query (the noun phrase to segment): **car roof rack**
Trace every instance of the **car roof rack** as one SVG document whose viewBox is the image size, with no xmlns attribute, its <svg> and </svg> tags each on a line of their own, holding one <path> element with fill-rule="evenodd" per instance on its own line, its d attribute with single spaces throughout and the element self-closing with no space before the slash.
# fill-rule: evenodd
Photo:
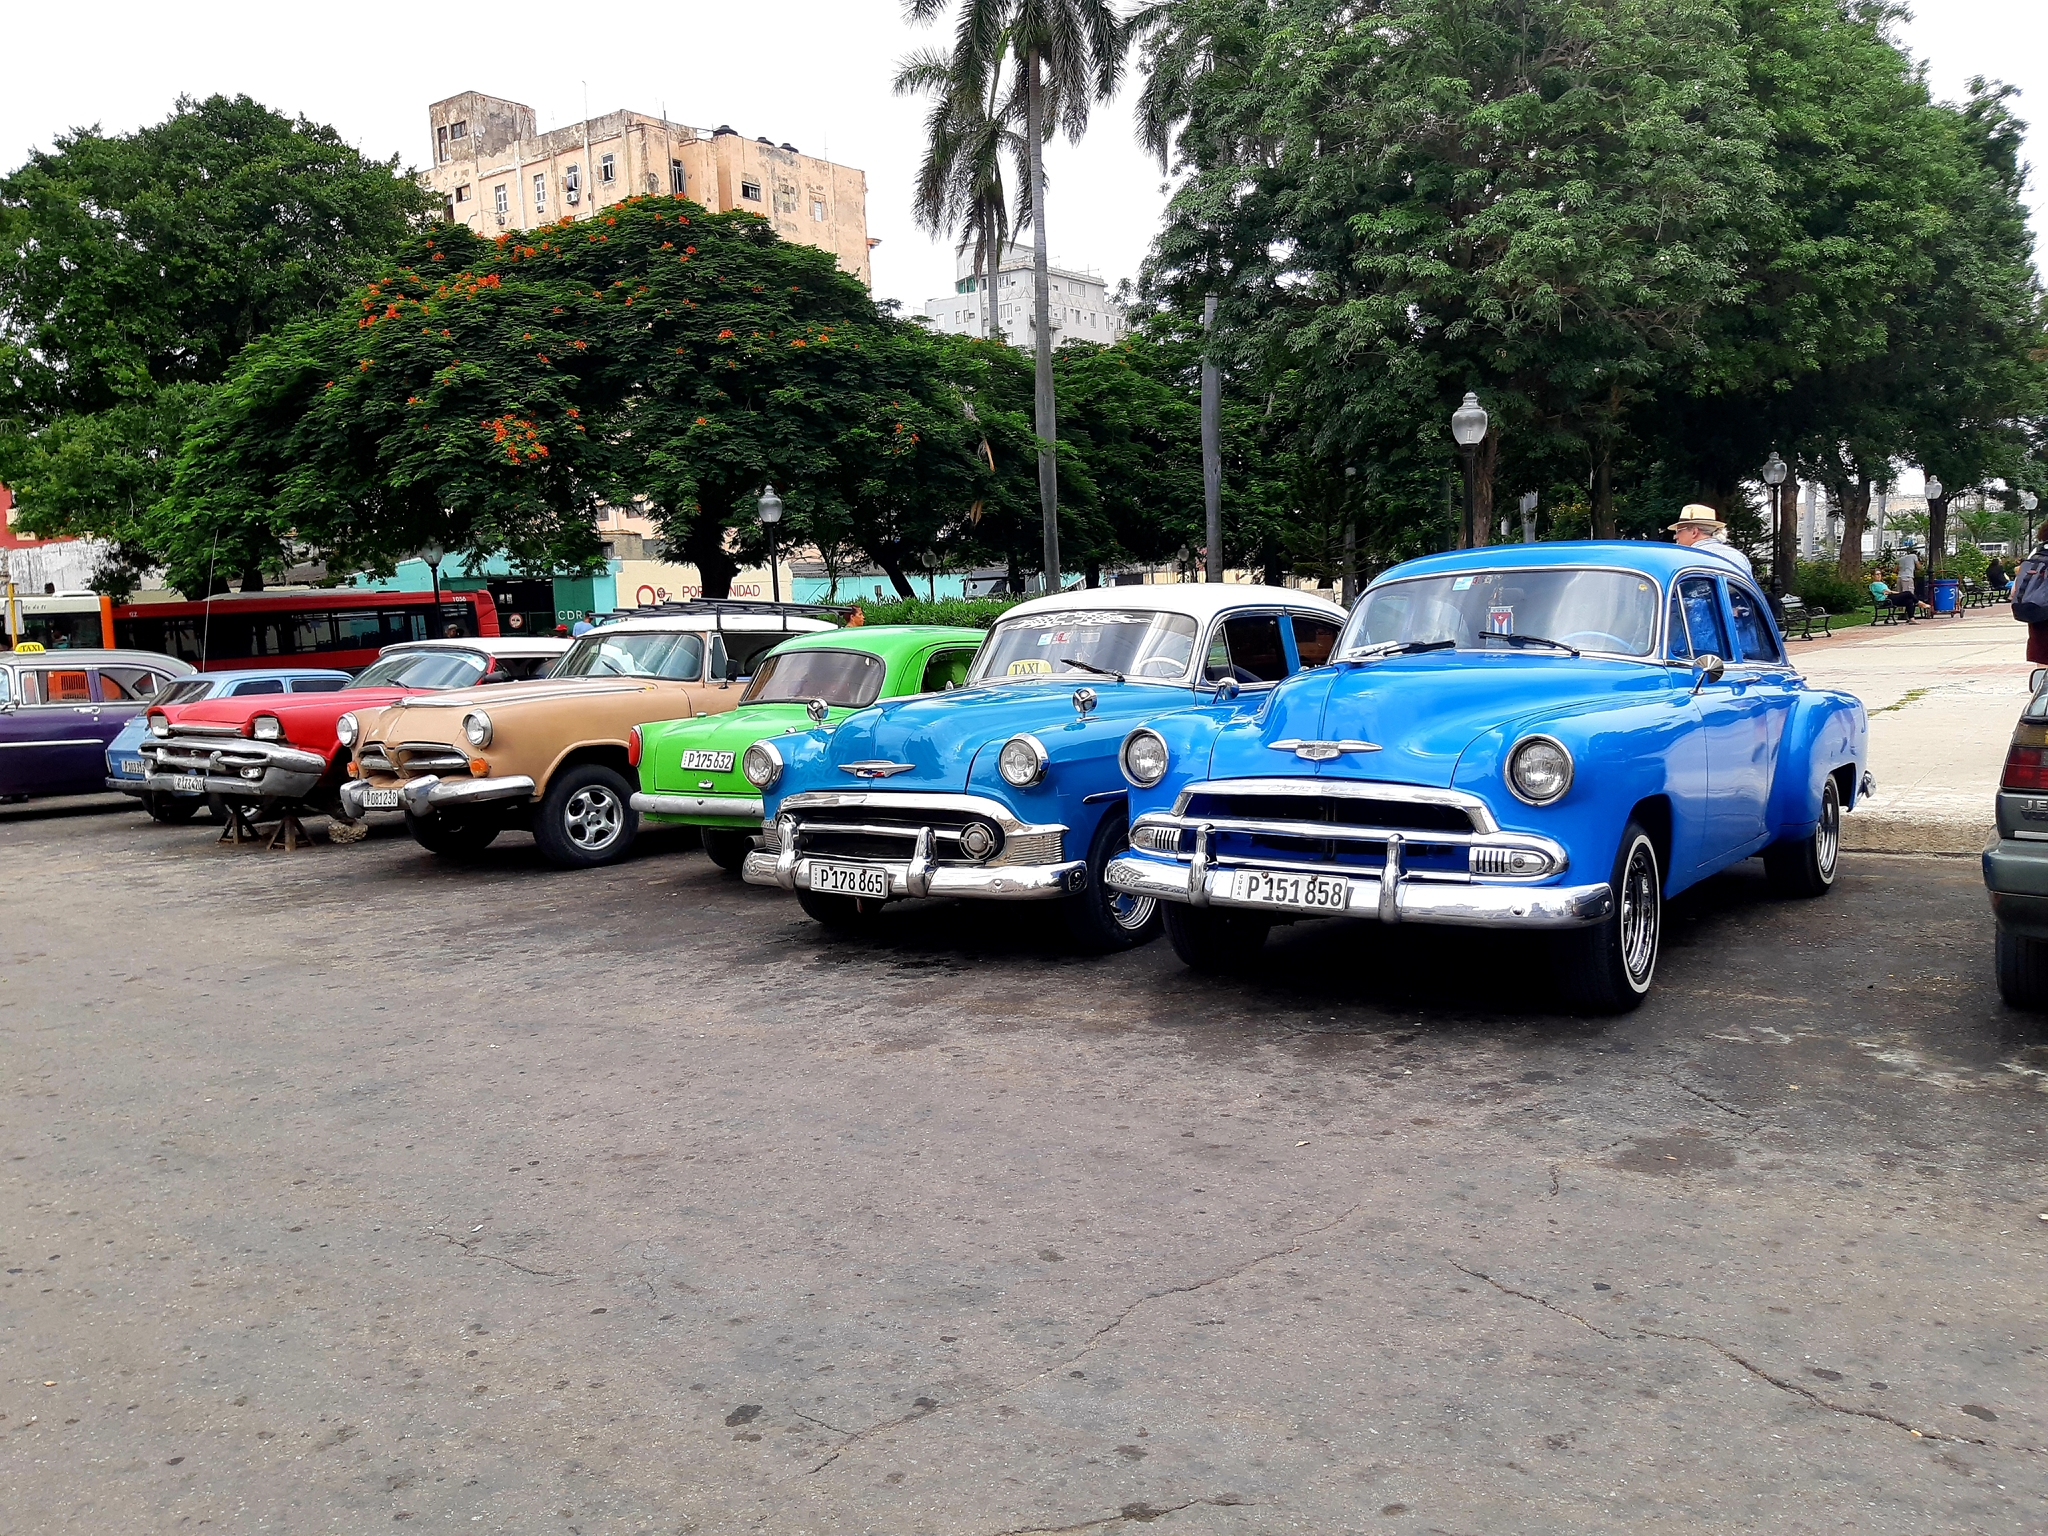
<svg viewBox="0 0 2048 1536">
<path fill-rule="evenodd" d="M 844 622 L 854 610 L 850 605 L 780 603 L 755 599 L 716 599 L 696 598 L 680 601 L 670 601 L 623 610 L 612 610 L 595 616 L 601 624 L 654 616 L 683 616 L 707 614 L 719 621 L 718 628 L 727 615 L 759 614 L 784 617 L 832 618 Z"/>
</svg>

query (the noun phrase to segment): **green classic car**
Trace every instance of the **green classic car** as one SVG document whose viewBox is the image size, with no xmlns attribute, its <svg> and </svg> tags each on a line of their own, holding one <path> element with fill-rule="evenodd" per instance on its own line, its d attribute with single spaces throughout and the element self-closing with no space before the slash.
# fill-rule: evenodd
<svg viewBox="0 0 2048 1536">
<path fill-rule="evenodd" d="M 978 629 L 931 626 L 856 626 L 802 634 L 781 644 L 764 657 L 735 709 L 720 715 L 654 723 L 633 729 L 628 755 L 638 769 L 641 787 L 630 803 L 648 823 L 699 826 L 706 852 L 722 870 L 738 873 L 763 826 L 762 794 L 743 774 L 747 748 L 770 737 L 808 731 L 816 724 L 832 724 L 880 699 L 940 691 L 962 684 L 985 633 Z"/>
</svg>

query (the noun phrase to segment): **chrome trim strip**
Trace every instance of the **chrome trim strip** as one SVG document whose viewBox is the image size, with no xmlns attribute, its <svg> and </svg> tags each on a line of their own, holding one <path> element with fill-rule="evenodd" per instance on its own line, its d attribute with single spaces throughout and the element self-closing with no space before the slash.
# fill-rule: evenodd
<svg viewBox="0 0 2048 1536">
<path fill-rule="evenodd" d="M 851 790 L 805 791 L 783 798 L 778 814 L 797 814 L 812 810 L 859 809 L 868 807 L 895 812 L 943 811 L 979 815 L 994 822 L 1006 836 L 1036 833 L 1061 832 L 1068 830 L 1064 824 L 1034 824 L 1021 821 L 1003 802 L 983 796 L 951 793 L 870 791 Z"/>
<path fill-rule="evenodd" d="M 1275 777 L 1201 781 L 1185 786 L 1176 801 L 1173 816 L 1185 817 L 1190 799 L 1197 794 L 1229 795 L 1233 794 L 1312 798 L 1380 799 L 1453 808 L 1468 813 L 1478 834 L 1494 834 L 1500 829 L 1485 801 L 1471 792 L 1422 786 L 1347 779 L 1310 779 Z"/>
<path fill-rule="evenodd" d="M 764 820 L 764 801 L 758 797 L 688 795 L 636 792 L 629 797 L 632 808 L 641 813 L 674 816 L 712 816 Z"/>
<path fill-rule="evenodd" d="M 104 748 L 106 744 L 102 737 L 0 742 L 0 747 L 26 748 L 33 747 L 59 747 L 79 745 L 89 745 Z"/>
</svg>

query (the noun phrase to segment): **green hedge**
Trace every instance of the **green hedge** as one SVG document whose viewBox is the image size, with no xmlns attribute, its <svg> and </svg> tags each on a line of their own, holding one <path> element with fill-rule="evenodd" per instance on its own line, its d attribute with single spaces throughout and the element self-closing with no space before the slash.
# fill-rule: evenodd
<svg viewBox="0 0 2048 1536">
<path fill-rule="evenodd" d="M 915 598 L 881 602 L 862 601 L 857 605 L 867 625 L 939 625 L 988 629 L 1006 610 L 1025 599 L 1016 595 L 982 599 L 947 598 L 935 601 Z"/>
<path fill-rule="evenodd" d="M 1826 610 L 1830 614 L 1848 614 L 1870 606 L 1871 598 L 1867 588 L 1842 580 L 1833 561 L 1802 561 L 1797 564 L 1794 591 L 1809 607 Z"/>
</svg>

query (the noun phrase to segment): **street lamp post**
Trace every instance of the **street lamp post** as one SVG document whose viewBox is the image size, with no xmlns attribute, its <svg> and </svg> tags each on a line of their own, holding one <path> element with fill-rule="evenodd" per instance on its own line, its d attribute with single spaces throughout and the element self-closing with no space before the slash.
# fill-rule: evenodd
<svg viewBox="0 0 2048 1536">
<path fill-rule="evenodd" d="M 2024 525 L 2020 531 L 2020 537 L 2014 542 L 2016 555 L 2020 546 L 2028 543 L 2032 535 L 2032 516 L 2039 504 L 2037 496 L 2032 491 L 2021 491 L 2018 500 L 2019 509 L 2025 514 Z"/>
<path fill-rule="evenodd" d="M 1476 453 L 1488 430 L 1488 414 L 1480 405 L 1474 392 L 1468 392 L 1460 406 L 1451 416 L 1451 432 L 1461 454 L 1464 480 L 1464 516 L 1456 547 L 1471 547 L 1476 541 Z"/>
<path fill-rule="evenodd" d="M 1523 540 L 1524 544 L 1536 542 L 1535 533 L 1536 514 L 1539 502 L 1539 493 L 1534 491 L 1523 493 L 1519 507 L 1523 531 Z"/>
<path fill-rule="evenodd" d="M 1796 543 L 1787 537 L 1789 530 L 1783 507 L 1782 488 L 1789 476 L 1789 467 L 1774 449 L 1770 454 L 1761 472 L 1763 481 L 1770 490 L 1772 501 L 1773 566 L 1771 587 L 1773 596 L 1782 611 L 1782 602 L 1787 590 L 1787 570 L 1796 554 Z M 1788 546 L 1795 552 L 1788 553 Z"/>
<path fill-rule="evenodd" d="M 1930 580 L 1935 573 L 1938 548 L 1945 541 L 1946 503 L 1944 497 L 1945 487 L 1942 481 L 1931 473 L 1924 478 L 1924 497 L 1927 509 L 1929 545 L 1926 555 L 1926 575 Z M 1937 504 L 1941 510 L 1937 516 Z"/>
<path fill-rule="evenodd" d="M 757 514 L 760 522 L 767 532 L 771 567 L 771 590 L 772 600 L 779 603 L 779 567 L 777 561 L 776 530 L 783 513 L 783 504 L 771 484 L 766 486 L 757 501 Z"/>
<path fill-rule="evenodd" d="M 433 595 L 433 627 L 438 630 L 441 622 L 441 604 L 439 586 L 440 565 L 445 556 L 445 550 L 438 541 L 430 541 L 420 549 L 419 556 L 430 565 Z M 439 638 L 436 634 L 429 638 Z"/>
</svg>

